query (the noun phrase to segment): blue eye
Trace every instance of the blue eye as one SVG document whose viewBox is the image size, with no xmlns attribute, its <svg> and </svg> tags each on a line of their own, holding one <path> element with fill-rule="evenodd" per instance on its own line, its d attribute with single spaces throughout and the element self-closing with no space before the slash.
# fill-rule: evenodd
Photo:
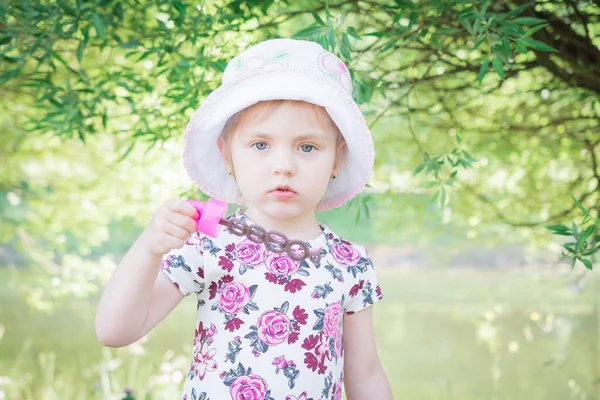
<svg viewBox="0 0 600 400">
<path fill-rule="evenodd" d="M 302 151 L 308 153 L 312 151 L 315 147 L 315 146 L 307 144 L 305 144 L 301 146 Z"/>
<path fill-rule="evenodd" d="M 253 144 L 253 146 L 257 148 L 259 150 L 265 150 L 267 146 L 268 145 L 264 142 L 258 142 Z"/>
</svg>

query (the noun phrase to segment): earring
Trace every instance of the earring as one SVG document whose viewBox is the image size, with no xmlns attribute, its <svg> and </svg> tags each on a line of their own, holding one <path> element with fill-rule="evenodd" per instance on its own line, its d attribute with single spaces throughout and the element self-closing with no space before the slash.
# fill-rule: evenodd
<svg viewBox="0 0 600 400">
<path fill-rule="evenodd" d="M 227 173 L 231 176 L 233 174 L 230 172 Z"/>
<path fill-rule="evenodd" d="M 334 175 L 333 174 L 332 179 L 336 179 L 336 176 Z"/>
</svg>

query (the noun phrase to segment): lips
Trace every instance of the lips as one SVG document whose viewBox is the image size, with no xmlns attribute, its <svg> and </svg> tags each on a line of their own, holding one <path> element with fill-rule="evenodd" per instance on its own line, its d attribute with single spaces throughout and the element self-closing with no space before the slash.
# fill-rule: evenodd
<svg viewBox="0 0 600 400">
<path fill-rule="evenodd" d="M 283 186 L 278 186 L 273 189 L 269 192 L 270 195 L 279 200 L 289 200 L 295 197 L 296 193 L 291 187 L 286 185 L 281 185 Z"/>
<path fill-rule="evenodd" d="M 271 190 L 271 192 L 287 192 L 296 193 L 290 186 L 286 185 L 280 185 Z"/>
</svg>

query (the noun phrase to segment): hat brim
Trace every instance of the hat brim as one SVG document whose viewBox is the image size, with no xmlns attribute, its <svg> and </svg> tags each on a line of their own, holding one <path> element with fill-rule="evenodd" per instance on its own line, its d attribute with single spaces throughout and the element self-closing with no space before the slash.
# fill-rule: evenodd
<svg viewBox="0 0 600 400">
<path fill-rule="evenodd" d="M 336 179 L 331 182 L 323 198 L 317 205 L 316 210 L 323 211 L 340 207 L 360 193 L 371 177 L 374 159 L 374 150 L 372 138 L 362 113 L 350 95 L 337 83 L 325 77 L 301 71 L 263 71 L 251 72 L 233 82 L 224 84 L 209 95 L 200 107 L 194 113 L 185 131 L 184 166 L 189 176 L 201 190 L 209 196 L 219 200 L 240 205 L 246 205 L 233 177 L 228 174 L 228 170 L 217 145 L 217 140 L 227 120 L 234 114 L 260 101 L 275 100 L 296 100 L 303 101 L 324 107 L 346 140 L 347 152 L 344 163 L 336 173 Z"/>
</svg>

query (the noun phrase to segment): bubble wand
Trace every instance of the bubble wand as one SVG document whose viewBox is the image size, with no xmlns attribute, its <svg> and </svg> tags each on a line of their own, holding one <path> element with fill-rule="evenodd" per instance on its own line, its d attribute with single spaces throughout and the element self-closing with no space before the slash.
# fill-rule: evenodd
<svg viewBox="0 0 600 400">
<path fill-rule="evenodd" d="M 234 218 L 227 220 L 225 217 L 227 212 L 228 204 L 224 202 L 214 199 L 210 199 L 206 202 L 195 200 L 187 200 L 187 202 L 197 210 L 197 216 L 196 218 L 198 231 L 214 238 L 218 237 L 219 229 L 219 225 L 225 226 L 231 234 L 238 236 L 245 236 L 251 241 L 258 244 L 264 244 L 268 250 L 278 254 L 286 252 L 289 257 L 296 261 L 302 261 L 308 258 L 315 264 L 320 262 L 320 253 L 317 251 L 311 252 L 309 248 L 305 242 L 300 240 L 290 240 L 282 233 L 275 231 L 267 231 L 259 225 L 247 225 L 243 220 Z"/>
</svg>

